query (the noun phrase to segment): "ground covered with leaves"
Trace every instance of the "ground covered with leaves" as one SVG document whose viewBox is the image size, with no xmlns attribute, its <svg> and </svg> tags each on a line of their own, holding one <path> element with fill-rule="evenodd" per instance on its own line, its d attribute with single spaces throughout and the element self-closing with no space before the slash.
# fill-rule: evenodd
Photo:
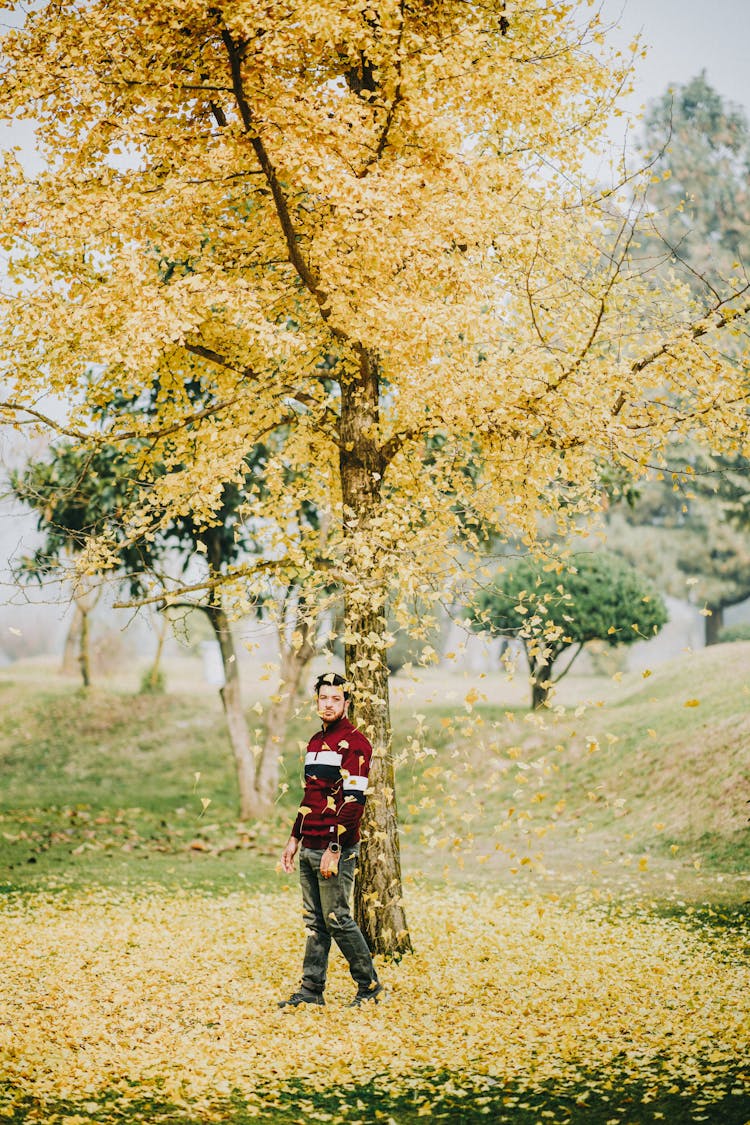
<svg viewBox="0 0 750 1125">
<path fill-rule="evenodd" d="M 629 910 L 556 902 L 550 896 L 452 890 L 412 892 L 407 903 L 416 952 L 396 964 L 380 966 L 389 993 L 385 1003 L 352 1010 L 346 1006 L 354 991 L 338 954 L 333 959 L 326 1008 L 279 1011 L 277 1004 L 298 980 L 303 935 L 297 891 L 292 884 L 273 894 L 208 895 L 151 890 L 9 896 L 0 921 L 5 968 L 0 981 L 0 1041 L 3 1080 L 0 1120 L 82 1123 L 124 1120 L 409 1122 L 417 1119 L 588 1122 L 702 1121 L 743 1124 L 750 1118 L 750 967 L 742 928 L 719 929 Z"/>
</svg>

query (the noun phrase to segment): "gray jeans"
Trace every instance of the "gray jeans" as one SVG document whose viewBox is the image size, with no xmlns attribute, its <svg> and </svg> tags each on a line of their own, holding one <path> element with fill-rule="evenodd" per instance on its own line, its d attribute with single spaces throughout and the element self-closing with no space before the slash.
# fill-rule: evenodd
<svg viewBox="0 0 750 1125">
<path fill-rule="evenodd" d="M 299 859 L 300 880 L 307 937 L 303 965 L 302 988 L 321 995 L 325 988 L 328 959 L 333 938 L 349 964 L 351 974 L 359 989 L 366 990 L 378 979 L 369 948 L 350 911 L 349 902 L 353 885 L 359 845 L 341 850 L 338 874 L 325 879 L 320 874 L 320 866 L 323 850 L 301 847 Z"/>
</svg>

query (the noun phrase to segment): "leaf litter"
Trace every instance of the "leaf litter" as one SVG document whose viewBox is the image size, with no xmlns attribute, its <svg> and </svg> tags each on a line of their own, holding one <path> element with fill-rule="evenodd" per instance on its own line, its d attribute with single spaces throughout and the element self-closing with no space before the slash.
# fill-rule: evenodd
<svg viewBox="0 0 750 1125">
<path fill-rule="evenodd" d="M 351 1011 L 352 984 L 340 955 L 333 955 L 326 1008 L 279 1010 L 276 1003 L 297 985 L 304 937 L 297 892 L 287 884 L 277 895 L 235 893 L 221 897 L 146 889 L 141 893 L 10 896 L 0 916 L 0 939 L 7 958 L 0 983 L 0 1061 L 10 1102 L 32 1098 L 37 1106 L 71 1100 L 89 1107 L 156 1096 L 210 1115 L 218 1100 L 240 1096 L 258 1109 L 278 1107 L 282 1094 L 300 1082 L 308 1094 L 340 1092 L 340 1112 L 330 1119 L 346 1120 L 348 1099 L 367 1084 L 384 1083 L 391 1092 L 424 1099 L 425 1074 L 432 1075 L 433 1096 L 480 1093 L 502 1084 L 520 1091 L 541 1092 L 551 1083 L 580 1092 L 582 1083 L 605 1098 L 618 1083 L 638 1083 L 645 1103 L 669 1088 L 687 1092 L 697 1113 L 730 1094 L 750 1098 L 750 1069 L 738 1072 L 737 1062 L 750 1053 L 750 966 L 740 936 L 647 915 L 612 916 L 555 902 L 553 896 L 446 890 L 438 894 L 415 890 L 406 902 L 417 953 L 378 968 L 389 994 L 386 1003 Z"/>
</svg>

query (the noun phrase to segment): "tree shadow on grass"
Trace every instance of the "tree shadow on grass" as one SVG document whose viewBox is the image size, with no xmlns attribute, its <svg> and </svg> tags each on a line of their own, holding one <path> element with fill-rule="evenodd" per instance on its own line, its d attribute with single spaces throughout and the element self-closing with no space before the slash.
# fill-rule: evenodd
<svg viewBox="0 0 750 1125">
<path fill-rule="evenodd" d="M 410 1076 L 410 1090 L 393 1090 L 387 1074 L 364 1084 L 318 1091 L 302 1082 L 259 1088 L 250 1099 L 238 1091 L 208 1105 L 177 1104 L 158 1095 L 126 1097 L 114 1093 L 92 1100 L 47 1102 L 29 1096 L 15 1097 L 9 1085 L 0 1086 L 0 1122 L 16 1125 L 33 1122 L 55 1123 L 73 1119 L 77 1125 L 124 1125 L 136 1121 L 156 1125 L 205 1125 L 209 1122 L 236 1125 L 272 1122 L 276 1125 L 300 1125 L 317 1121 L 355 1125 L 419 1125 L 426 1119 L 464 1125 L 483 1125 L 488 1122 L 518 1125 L 630 1125 L 747 1125 L 750 1120 L 750 1068 L 739 1065 L 733 1073 L 722 1072 L 720 1079 L 707 1072 L 703 1083 L 697 1074 L 691 1084 L 665 1076 L 663 1081 L 633 1081 L 613 1072 L 578 1076 L 575 1084 L 546 1083 L 533 1090 L 514 1082 L 438 1072 Z"/>
</svg>

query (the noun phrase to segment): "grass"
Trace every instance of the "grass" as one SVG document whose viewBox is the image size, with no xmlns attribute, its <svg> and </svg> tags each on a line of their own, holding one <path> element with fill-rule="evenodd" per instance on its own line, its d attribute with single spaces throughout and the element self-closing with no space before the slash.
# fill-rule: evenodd
<svg viewBox="0 0 750 1125">
<path fill-rule="evenodd" d="M 519 867 L 591 884 L 594 871 L 608 873 L 609 884 L 638 884 L 645 891 L 661 885 L 661 894 L 689 893 L 689 897 L 748 898 L 750 865 L 750 689 L 742 670 L 750 664 L 750 645 L 722 646 L 664 665 L 652 674 L 624 679 L 619 696 L 602 705 L 595 696 L 587 707 L 550 710 L 536 716 L 517 710 L 501 710 L 486 703 L 476 704 L 458 720 L 448 707 L 431 709 L 422 741 L 428 753 L 405 770 L 401 805 L 407 839 L 414 833 L 422 846 L 452 858 L 478 856 L 498 878 Z"/>
<path fill-rule="evenodd" d="M 643 1084 L 622 1079 L 613 1082 L 611 1075 L 582 1075 L 578 1085 L 566 1087 L 550 1083 L 535 1092 L 513 1082 L 497 1082 L 492 1085 L 456 1086 L 445 1073 L 425 1073 L 407 1094 L 391 1091 L 386 1078 L 352 1087 L 346 1091 L 348 1125 L 382 1122 L 386 1125 L 421 1125 L 425 1120 L 482 1125 L 490 1122 L 526 1125 L 549 1123 L 584 1125 L 694 1125 L 697 1121 L 718 1125 L 748 1125 L 750 1100 L 740 1087 L 730 1084 L 720 1099 L 696 1106 L 694 1091 L 666 1081 L 661 1092 L 647 1094 Z M 340 1120 L 342 1100 L 340 1091 L 310 1091 L 303 1083 L 282 1086 L 273 1091 L 274 1108 L 270 1110 L 265 1097 L 259 1105 L 238 1091 L 226 1098 L 215 1100 L 209 1110 L 196 1111 L 158 1096 L 123 1102 L 113 1097 L 91 1105 L 70 1100 L 43 1105 L 44 1120 L 50 1125 L 74 1121 L 78 1125 L 143 1121 L 161 1125 L 203 1125 L 209 1119 L 232 1125 L 254 1125 L 259 1121 L 272 1121 L 277 1125 L 299 1125 L 303 1122 Z M 32 1098 L 20 1098 L 0 1118 L 12 1125 L 38 1120 L 40 1105 Z M 737 1066 L 737 1082 L 745 1078 L 745 1071 Z"/>
</svg>

